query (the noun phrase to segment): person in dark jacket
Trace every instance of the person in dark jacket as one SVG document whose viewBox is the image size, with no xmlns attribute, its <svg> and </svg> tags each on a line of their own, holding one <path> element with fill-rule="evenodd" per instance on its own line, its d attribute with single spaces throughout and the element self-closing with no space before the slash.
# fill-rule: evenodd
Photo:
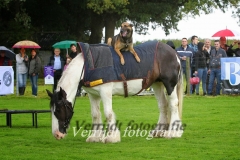
<svg viewBox="0 0 240 160">
<path fill-rule="evenodd" d="M 70 47 L 71 51 L 70 55 L 69 55 L 71 59 L 75 58 L 78 54 L 77 47 L 77 45 L 75 44 L 71 44 Z"/>
<path fill-rule="evenodd" d="M 230 47 L 233 51 L 235 55 L 235 57 L 240 57 L 240 41 L 235 41 L 230 45 L 229 49 Z M 236 44 L 238 44 L 238 48 L 234 49 L 231 48 Z"/>
<path fill-rule="evenodd" d="M 226 37 L 220 37 L 220 47 L 225 50 L 225 51 L 227 55 L 227 57 L 233 57 L 234 50 L 233 52 L 232 48 L 228 45 L 227 46 L 227 42 Z"/>
<path fill-rule="evenodd" d="M 195 76 L 199 77 L 200 81 L 196 86 L 196 95 L 199 95 L 199 86 L 202 81 L 203 96 L 204 95 L 208 94 L 207 93 L 206 87 L 207 73 L 207 63 L 206 61 L 208 56 L 209 58 L 208 52 L 204 51 L 205 48 L 204 43 L 200 42 L 199 42 L 197 46 L 198 47 L 198 51 L 195 54 Z"/>
<path fill-rule="evenodd" d="M 55 48 L 54 51 L 54 55 L 51 56 L 49 61 L 48 65 L 53 67 L 54 77 L 53 92 L 56 90 L 57 86 L 57 84 L 58 82 L 61 77 L 64 67 L 65 63 L 65 59 L 60 55 L 60 50 L 59 48 Z"/>
<path fill-rule="evenodd" d="M 38 87 L 38 83 L 37 85 L 38 80 L 38 76 L 40 72 L 41 68 L 41 61 L 39 57 L 38 57 L 36 52 L 33 48 L 31 51 L 31 56 L 29 58 L 29 63 L 28 72 L 29 76 L 32 86 L 32 95 L 35 97 L 37 97 Z"/>
<path fill-rule="evenodd" d="M 171 41 L 167 41 L 167 43 L 165 44 L 167 44 L 174 49 L 175 49 L 175 46 L 173 42 Z"/>
<path fill-rule="evenodd" d="M 225 50 L 220 47 L 220 43 L 219 40 L 215 40 L 214 43 L 215 49 L 211 51 L 210 58 L 210 70 L 209 68 L 210 73 L 210 77 L 208 89 L 208 95 L 213 95 L 213 85 L 215 78 L 217 79 L 216 94 L 216 95 L 220 95 L 221 87 L 221 63 L 220 59 L 223 57 L 227 57 Z"/>
<path fill-rule="evenodd" d="M 187 78 L 187 69 L 186 62 L 188 56 L 190 59 L 190 67 L 188 72 L 191 73 L 191 64 L 194 52 L 193 49 L 188 46 L 188 43 L 187 38 L 182 38 L 181 45 L 181 46 L 176 49 L 177 52 L 180 59 L 183 72 L 184 75 L 185 73 L 185 78 Z M 192 84 L 190 87 L 190 94 L 192 94 Z M 185 93 L 187 93 L 187 84 L 186 87 Z M 189 80 L 186 79 L 187 83 Z"/>
<path fill-rule="evenodd" d="M 213 49 L 215 49 L 215 47 L 211 45 L 211 40 L 208 38 L 207 37 L 204 41 L 204 44 L 205 48 L 204 48 L 206 53 L 208 53 L 208 57 L 205 58 L 207 58 L 206 60 L 207 66 L 208 71 L 209 69 L 209 64 L 210 58 L 210 54 Z M 211 72 L 207 72 L 207 73 L 206 88 L 208 92 L 209 81 L 210 73 Z M 216 85 L 212 86 L 215 88 L 213 89 L 215 92 L 216 88 Z"/>
<path fill-rule="evenodd" d="M 77 44 L 73 43 L 75 44 L 71 44 L 70 46 L 71 52 L 69 56 L 71 59 L 72 60 L 73 59 L 80 53 L 77 48 Z M 78 86 L 77 95 L 75 96 L 80 96 L 81 94 L 80 85 Z"/>
<path fill-rule="evenodd" d="M 12 66 L 12 61 L 10 60 L 11 59 L 5 56 L 5 51 L 1 50 L 0 53 L 0 66 Z"/>
<path fill-rule="evenodd" d="M 193 51 L 193 58 L 191 64 L 191 77 L 192 77 L 196 76 L 194 75 L 195 67 L 195 55 L 194 57 L 195 54 L 198 50 L 198 45 L 197 47 L 198 41 L 198 36 L 194 35 L 191 37 L 191 43 L 187 45 L 189 46 L 189 47 L 193 49 L 194 53 Z M 192 85 L 192 93 L 196 93 L 195 92 L 196 85 Z"/>
</svg>

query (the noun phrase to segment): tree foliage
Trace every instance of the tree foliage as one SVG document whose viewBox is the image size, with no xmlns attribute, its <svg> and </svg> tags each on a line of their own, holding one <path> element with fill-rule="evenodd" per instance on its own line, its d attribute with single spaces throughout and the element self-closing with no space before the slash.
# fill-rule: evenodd
<svg viewBox="0 0 240 160">
<path fill-rule="evenodd" d="M 106 40 L 109 37 L 113 36 L 115 28 L 118 28 L 123 21 L 131 21 L 134 25 L 135 32 L 139 34 L 147 34 L 148 28 L 156 29 L 156 28 L 161 27 L 167 36 L 173 30 L 177 30 L 178 22 L 185 17 L 194 17 L 203 14 L 209 14 L 215 9 L 219 9 L 225 12 L 227 8 L 231 8 L 234 17 L 240 19 L 240 0 L 176 0 L 93 0 L 69 0 L 33 0 L 29 1 L 23 0 L 4 0 L 0 2 L 0 25 L 1 33 L 15 33 L 11 34 L 11 38 L 3 35 L 0 41 L 1 44 L 3 39 L 7 39 L 11 42 L 14 38 L 16 42 L 24 34 L 25 38 L 33 38 L 33 33 L 40 32 L 66 32 L 68 36 L 66 37 L 59 37 L 59 39 L 74 39 L 78 41 L 82 41 L 92 43 L 98 43 Z M 105 27 L 105 35 L 102 35 L 102 32 Z"/>
</svg>

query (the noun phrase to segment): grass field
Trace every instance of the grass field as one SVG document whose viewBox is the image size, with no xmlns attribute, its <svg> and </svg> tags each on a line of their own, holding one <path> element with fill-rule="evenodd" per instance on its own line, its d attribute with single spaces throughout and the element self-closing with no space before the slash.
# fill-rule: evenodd
<svg viewBox="0 0 240 160">
<path fill-rule="evenodd" d="M 74 132 L 73 127 L 76 127 L 76 121 L 86 124 L 91 123 L 90 108 L 88 97 L 78 97 L 76 103 L 74 111 L 75 111 L 68 134 L 65 138 L 59 141 L 55 140 L 51 133 L 51 117 L 49 113 L 38 115 L 38 124 L 39 128 L 32 127 L 31 118 L 31 114 L 22 114 L 12 115 L 12 123 L 13 127 L 9 128 L 5 126 L 6 122 L 4 114 L 0 114 L 0 159 L 32 159 L 64 159 L 94 159 L 98 160 L 115 159 L 173 159 L 186 159 L 190 160 L 199 159 L 240 159 L 239 151 L 240 143 L 240 130 L 239 126 L 240 120 L 239 107 L 240 109 L 239 96 L 220 96 L 216 97 L 188 96 L 184 96 L 183 113 L 183 122 L 186 126 L 182 138 L 174 139 L 155 138 L 147 141 L 146 137 L 124 136 L 124 131 L 127 127 L 129 122 L 134 121 L 134 125 L 147 124 L 154 124 L 157 122 L 159 113 L 156 101 L 154 96 L 135 96 L 126 98 L 117 96 L 113 97 L 113 108 L 121 125 L 121 142 L 116 144 L 88 143 L 85 142 L 86 138 L 79 133 L 74 137 Z M 49 109 L 49 99 L 45 91 L 46 88 L 51 89 L 50 86 L 41 85 L 39 88 L 39 94 L 37 98 L 32 97 L 30 91 L 30 87 L 27 88 L 27 92 L 25 96 L 8 95 L 0 97 L 0 108 L 17 109 Z"/>
</svg>

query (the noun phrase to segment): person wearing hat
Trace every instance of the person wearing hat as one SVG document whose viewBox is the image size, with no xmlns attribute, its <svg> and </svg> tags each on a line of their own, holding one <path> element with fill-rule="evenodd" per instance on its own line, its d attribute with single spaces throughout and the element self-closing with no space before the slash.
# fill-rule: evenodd
<svg viewBox="0 0 240 160">
<path fill-rule="evenodd" d="M 220 37 L 220 47 L 226 51 L 227 57 L 233 57 L 233 53 L 234 53 L 230 46 L 228 46 L 226 41 L 226 37 Z"/>
<path fill-rule="evenodd" d="M 70 46 L 71 52 L 69 56 L 71 57 L 71 59 L 75 58 L 76 57 L 78 53 L 76 44 L 71 44 Z"/>
</svg>

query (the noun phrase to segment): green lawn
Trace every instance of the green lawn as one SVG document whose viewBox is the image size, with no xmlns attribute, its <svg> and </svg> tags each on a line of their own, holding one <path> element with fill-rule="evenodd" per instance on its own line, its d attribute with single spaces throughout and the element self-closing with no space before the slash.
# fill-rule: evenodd
<svg viewBox="0 0 240 160">
<path fill-rule="evenodd" d="M 98 160 L 115 159 L 184 159 L 240 159 L 239 153 L 240 141 L 240 131 L 239 124 L 240 120 L 239 107 L 239 96 L 220 96 L 216 97 L 192 96 L 185 96 L 183 107 L 183 122 L 186 126 L 182 138 L 167 139 L 161 138 L 156 138 L 146 141 L 146 137 L 134 136 L 132 137 L 124 136 L 124 131 L 130 121 L 134 120 L 135 125 L 146 124 L 153 124 L 157 122 L 159 113 L 156 101 L 154 96 L 135 96 L 126 98 L 117 96 L 113 97 L 113 108 L 118 120 L 121 124 L 121 142 L 114 144 L 92 143 L 85 143 L 86 137 L 81 136 L 81 132 L 74 137 L 74 132 L 73 127 L 76 127 L 76 120 L 81 124 L 84 120 L 84 124 L 91 123 L 90 107 L 88 97 L 78 97 L 76 103 L 74 114 L 68 134 L 65 138 L 59 141 L 54 138 L 51 133 L 51 118 L 50 113 L 38 114 L 38 124 L 39 128 L 32 127 L 31 114 L 20 114 L 12 115 L 12 128 L 6 127 L 5 114 L 0 114 L 0 154 L 1 159 L 64 159 L 94 159 Z M 0 97 L 0 108 L 17 109 L 49 109 L 49 99 L 44 89 L 51 89 L 51 86 L 40 85 L 39 90 L 39 94 L 37 98 L 31 96 L 30 86 L 28 88 L 25 96 L 21 96 L 12 95 Z"/>
</svg>

